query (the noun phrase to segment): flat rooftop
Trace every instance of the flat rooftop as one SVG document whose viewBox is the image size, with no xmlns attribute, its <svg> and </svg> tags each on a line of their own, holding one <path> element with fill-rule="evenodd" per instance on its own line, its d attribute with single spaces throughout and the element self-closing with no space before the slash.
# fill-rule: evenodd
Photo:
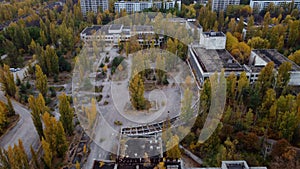
<svg viewBox="0 0 300 169">
<path fill-rule="evenodd" d="M 135 158 L 140 159 L 138 158 L 143 158 L 146 156 L 150 158 L 160 158 L 162 150 L 162 141 L 160 137 L 154 137 L 156 136 L 148 137 L 128 137 L 123 135 L 122 139 L 121 140 L 122 143 L 120 145 L 120 157 L 133 159 Z"/>
<path fill-rule="evenodd" d="M 111 30 L 119 30 L 124 26 L 121 24 L 111 24 L 109 28 Z"/>
<path fill-rule="evenodd" d="M 213 31 L 209 32 L 203 32 L 202 34 L 206 37 L 225 37 L 225 34 L 222 32 L 216 32 Z"/>
<path fill-rule="evenodd" d="M 134 25 L 132 29 L 132 31 L 139 31 L 137 32 L 144 31 L 153 31 L 153 26 L 147 25 Z"/>
<path fill-rule="evenodd" d="M 201 47 L 193 47 L 192 49 L 196 57 L 204 72 L 219 72 L 223 69 L 228 72 L 235 71 L 244 71 L 244 69 L 232 56 L 227 50 L 223 49 L 217 50 L 213 50 L 205 49 Z"/>
<path fill-rule="evenodd" d="M 238 163 L 236 164 L 226 164 L 227 169 L 246 169 L 243 163 Z"/>
<path fill-rule="evenodd" d="M 82 33 L 88 35 L 92 35 L 98 31 L 100 28 L 101 30 L 101 26 L 97 25 L 93 25 L 93 26 L 85 28 Z"/>
<path fill-rule="evenodd" d="M 300 66 L 299 66 L 280 53 L 275 49 L 264 49 L 262 50 L 251 50 L 255 53 L 260 57 L 267 63 L 273 61 L 275 65 L 275 68 L 278 68 L 282 63 L 286 62 L 290 62 L 292 65 L 292 71 L 300 71 Z"/>
</svg>

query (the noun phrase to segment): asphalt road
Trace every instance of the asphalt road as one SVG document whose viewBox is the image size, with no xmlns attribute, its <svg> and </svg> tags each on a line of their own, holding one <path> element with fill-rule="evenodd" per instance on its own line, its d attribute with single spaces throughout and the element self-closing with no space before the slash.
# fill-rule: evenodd
<svg viewBox="0 0 300 169">
<path fill-rule="evenodd" d="M 16 101 L 12 99 L 11 100 L 12 104 L 16 112 L 16 113 L 20 115 L 20 118 L 18 122 L 13 128 L 0 138 L 0 145 L 1 147 L 6 149 L 10 146 L 13 146 L 14 144 L 18 144 L 18 140 L 21 139 L 26 152 L 29 157 L 29 159 L 31 159 L 30 146 L 32 145 L 35 150 L 37 150 L 40 144 L 39 143 L 39 139 L 38 135 L 31 118 L 30 110 L 23 105 Z M 21 71 L 15 72 L 13 73 L 15 78 L 17 73 L 18 75 L 21 80 L 24 78 L 26 70 L 27 70 L 27 66 L 20 70 Z M 0 91 L 0 100 L 6 102 L 6 98 L 3 91 Z M 34 60 L 33 64 L 37 63 Z"/>
<path fill-rule="evenodd" d="M 13 100 L 11 100 L 13 105 L 16 112 L 16 113 L 20 115 L 20 119 L 16 125 L 16 126 L 2 137 L 0 139 L 0 146 L 3 148 L 7 149 L 9 145 L 10 146 L 13 146 L 14 144 L 18 144 L 18 140 L 21 139 L 23 143 L 23 145 L 27 154 L 31 158 L 30 148 L 31 144 L 35 150 L 37 150 L 39 145 L 39 140 L 38 135 L 34 126 L 33 122 L 31 118 L 30 110 L 29 110 L 23 105 Z M 6 102 L 6 97 L 5 97 L 3 92 L 1 90 L 0 95 L 0 100 Z"/>
</svg>

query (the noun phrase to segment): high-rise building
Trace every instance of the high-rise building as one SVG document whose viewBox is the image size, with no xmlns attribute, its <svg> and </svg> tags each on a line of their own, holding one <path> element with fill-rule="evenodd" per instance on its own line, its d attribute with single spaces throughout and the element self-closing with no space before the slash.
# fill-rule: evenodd
<svg viewBox="0 0 300 169">
<path fill-rule="evenodd" d="M 271 3 L 272 3 L 277 6 L 283 5 L 288 3 L 292 3 L 292 0 L 250 0 L 250 6 L 253 10 L 255 8 L 259 10 L 260 11 L 267 8 Z M 300 8 L 300 0 L 294 0 L 294 4 L 298 7 L 299 10 Z"/>
<path fill-rule="evenodd" d="M 139 12 L 149 8 L 155 7 L 159 9 L 162 9 L 162 3 L 165 9 L 170 9 L 175 7 L 175 4 L 176 2 L 179 10 L 181 9 L 181 2 L 180 0 L 174 1 L 176 0 L 167 1 L 161 2 L 163 1 L 151 1 L 153 0 L 145 1 L 122 1 L 115 2 L 115 10 L 116 12 L 120 12 L 121 10 L 125 9 L 127 13 Z"/>
<path fill-rule="evenodd" d="M 212 0 L 212 10 L 215 11 L 221 11 L 221 10 L 225 11 L 228 5 L 238 5 L 240 4 L 240 0 Z"/>
<path fill-rule="evenodd" d="M 80 0 L 81 10 L 84 16 L 87 12 L 92 11 L 96 13 L 100 11 L 101 10 L 103 11 L 108 10 L 108 0 Z"/>
</svg>

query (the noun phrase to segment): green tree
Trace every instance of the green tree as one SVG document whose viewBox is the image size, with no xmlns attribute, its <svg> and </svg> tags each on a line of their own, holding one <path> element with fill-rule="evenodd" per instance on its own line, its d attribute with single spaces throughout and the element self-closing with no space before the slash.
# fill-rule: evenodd
<svg viewBox="0 0 300 169">
<path fill-rule="evenodd" d="M 46 62 L 47 72 L 45 72 L 46 74 L 51 75 L 57 75 L 59 73 L 59 69 L 58 56 L 56 54 L 55 50 L 51 47 L 48 45 L 47 44 L 45 52 L 45 56 L 44 56 L 46 60 Z"/>
<path fill-rule="evenodd" d="M 65 130 L 68 135 L 72 135 L 74 126 L 73 123 L 73 118 L 74 114 L 67 97 L 65 93 L 62 93 L 59 97 L 59 111 L 61 115 L 60 117 L 60 121 L 61 121 L 63 126 Z"/>
<path fill-rule="evenodd" d="M 35 83 L 36 87 L 40 92 L 43 96 L 46 96 L 48 89 L 47 81 L 47 77 L 43 72 L 40 66 L 38 65 L 34 66 L 36 67 L 36 69 L 35 73 L 36 79 Z"/>
</svg>

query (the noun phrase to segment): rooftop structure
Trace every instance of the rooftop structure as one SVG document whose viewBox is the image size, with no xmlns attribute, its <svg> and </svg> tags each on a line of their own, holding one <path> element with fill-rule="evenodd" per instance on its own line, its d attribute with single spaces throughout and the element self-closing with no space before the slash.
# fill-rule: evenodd
<svg viewBox="0 0 300 169">
<path fill-rule="evenodd" d="M 279 67 L 282 63 L 287 62 L 288 62 L 292 64 L 292 68 L 290 72 L 290 80 L 289 85 L 296 85 L 296 86 L 300 85 L 300 66 L 290 60 L 286 57 L 279 53 L 277 50 L 273 49 L 264 49 L 260 50 L 252 50 L 250 55 L 249 64 L 245 66 L 250 73 L 253 74 L 259 74 L 259 73 L 263 67 L 264 67 L 270 62 L 274 62 L 274 66 L 277 71 Z"/>
<path fill-rule="evenodd" d="M 124 134 L 130 136 L 138 136 L 153 135 L 161 132 L 163 127 L 163 123 L 164 125 L 165 121 L 160 121 L 162 122 L 151 123 L 146 125 L 142 125 L 133 127 L 127 127 L 121 128 L 121 134 Z M 178 118 L 178 116 L 171 119 L 170 118 L 170 123 L 173 124 Z"/>
<path fill-rule="evenodd" d="M 211 31 L 213 32 L 204 32 L 200 34 L 200 46 L 206 49 L 225 49 L 226 43 L 226 35 L 222 32 L 215 32 Z"/>
</svg>

